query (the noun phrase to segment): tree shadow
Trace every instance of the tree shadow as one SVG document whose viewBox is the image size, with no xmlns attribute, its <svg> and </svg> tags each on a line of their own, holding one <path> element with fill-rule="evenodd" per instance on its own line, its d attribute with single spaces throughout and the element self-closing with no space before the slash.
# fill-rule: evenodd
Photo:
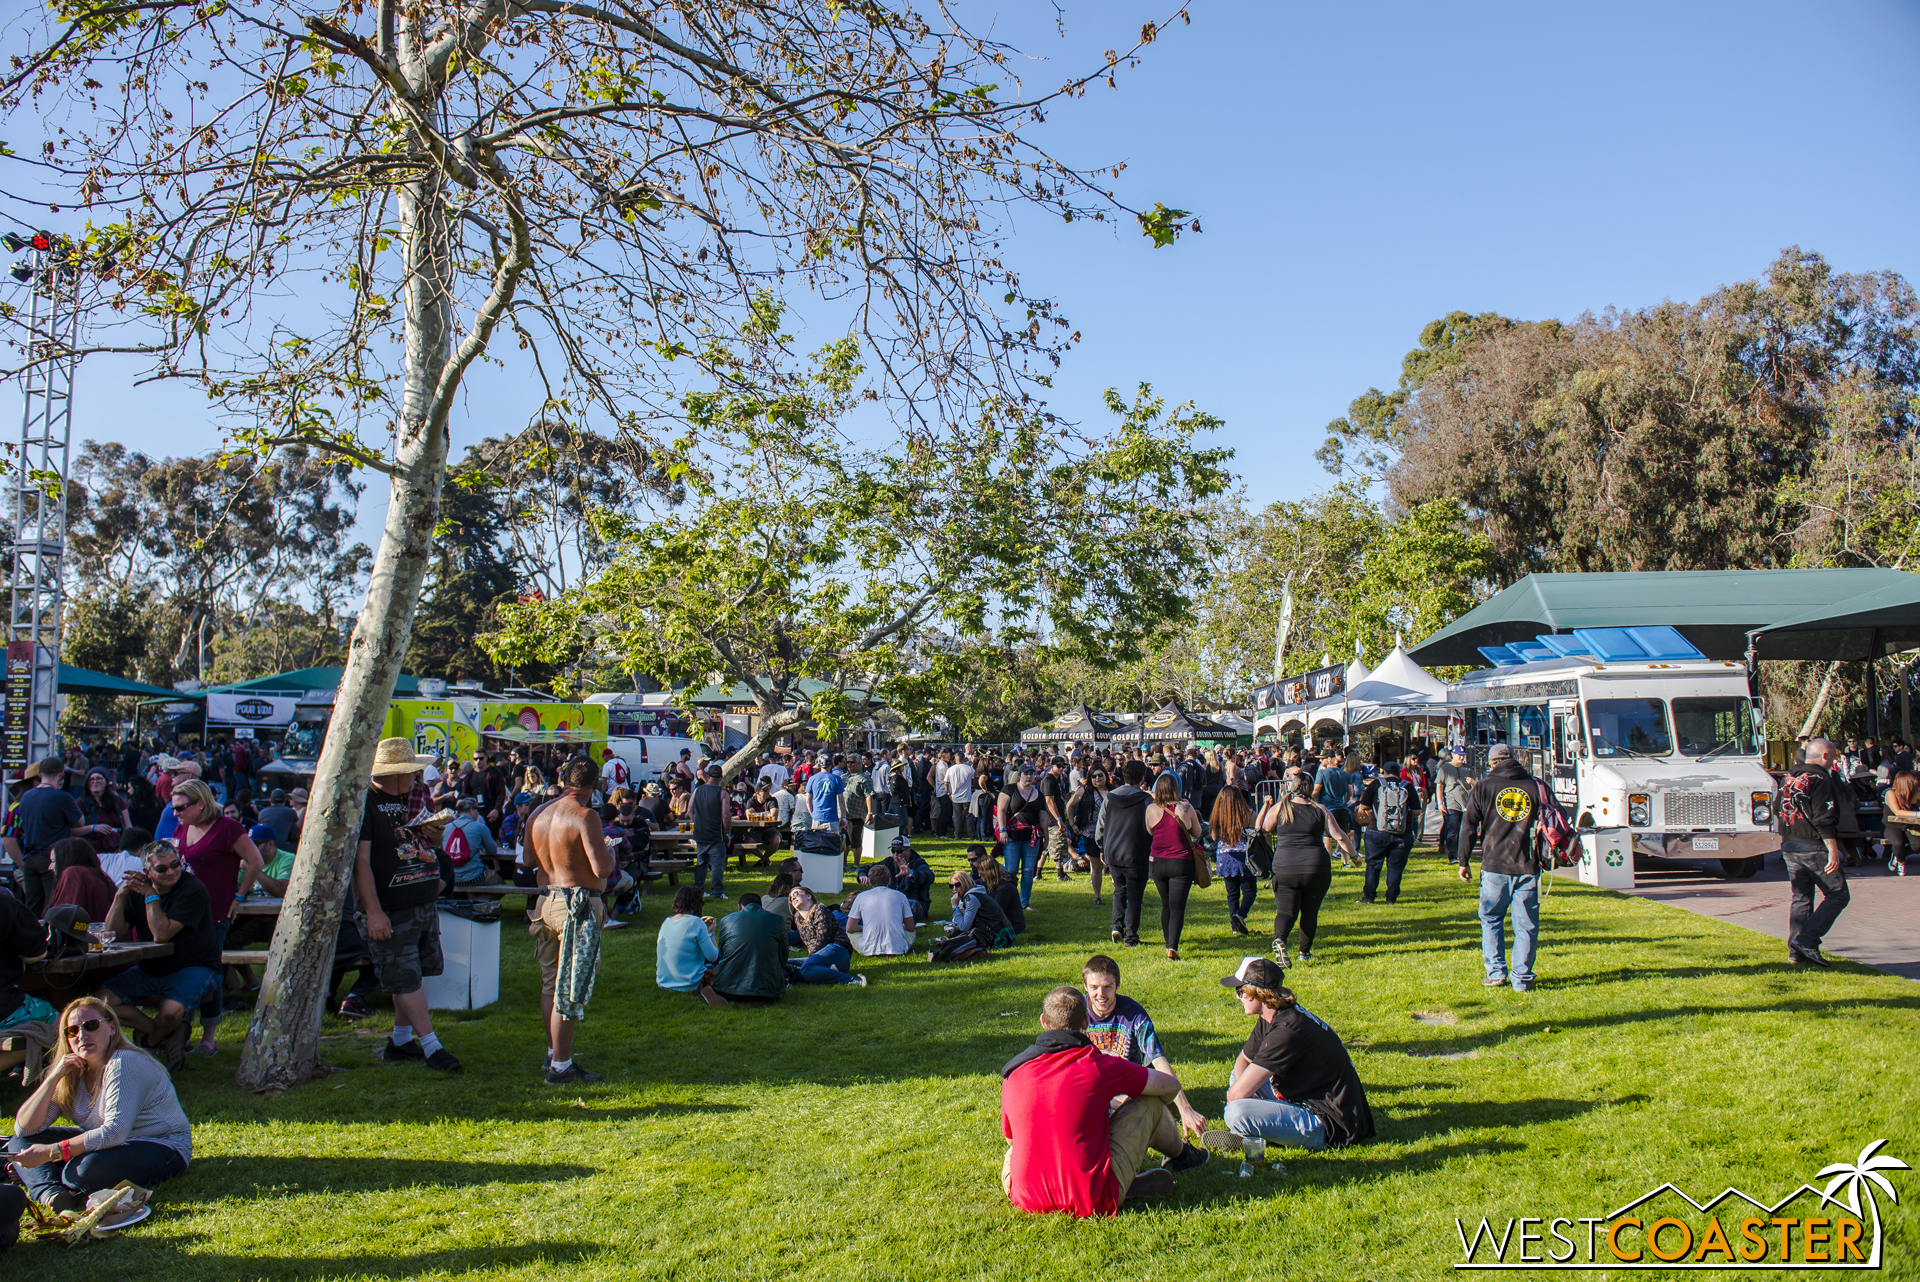
<svg viewBox="0 0 1920 1282">
<path fill-rule="evenodd" d="M 258 1279 L 313 1279 L 390 1279 L 462 1275 L 479 1270 L 502 1271 L 537 1266 L 553 1276 L 587 1265 L 608 1249 L 600 1243 L 546 1242 L 454 1248 L 408 1254 L 374 1253 L 334 1256 L 282 1256 L 224 1255 L 203 1251 L 205 1236 L 193 1234 L 167 1238 L 145 1236 L 131 1230 L 116 1241 L 115 1262 L 122 1276 L 191 1276 L 223 1282 L 254 1282 Z"/>
<path fill-rule="evenodd" d="M 546 1183 L 595 1175 L 596 1169 L 579 1164 L 473 1160 L 444 1160 L 348 1155 L 333 1157 L 257 1155 L 240 1152 L 193 1164 L 180 1185 L 244 1185 L 254 1198 L 359 1191 L 390 1192 L 427 1187 L 454 1188 L 484 1185 Z"/>
<path fill-rule="evenodd" d="M 1871 1006 L 1899 1010 L 1920 1010 L 1920 993 L 1912 997 L 1835 998 L 1831 1000 L 1798 999 L 1764 1004 L 1731 1006 L 1715 1005 L 1672 1006 L 1629 1012 L 1610 1012 L 1587 1015 L 1554 1015 L 1536 1020 L 1519 1020 L 1487 1031 L 1485 1035 L 1460 1039 L 1443 1046 L 1449 1052 L 1482 1049 L 1512 1039 L 1541 1033 L 1548 1029 L 1560 1032 L 1582 1028 L 1616 1027 L 1620 1025 L 1696 1018 L 1711 1009 L 1715 1014 L 1781 1014 L 1804 1013 L 1831 1014 L 1838 1006 L 1854 1011 Z M 1369 1054 L 1411 1054 L 1429 1057 L 1444 1048 L 1439 1041 L 1379 1039 L 1365 1044 Z"/>
</svg>

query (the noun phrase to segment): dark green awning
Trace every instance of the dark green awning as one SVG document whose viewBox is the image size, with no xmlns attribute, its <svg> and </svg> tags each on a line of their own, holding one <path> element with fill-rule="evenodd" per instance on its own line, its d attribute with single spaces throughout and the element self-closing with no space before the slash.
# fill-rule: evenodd
<svg viewBox="0 0 1920 1282">
<path fill-rule="evenodd" d="M 1665 625 L 1673 627 L 1710 659 L 1744 660 L 1752 632 L 1759 659 L 1865 659 L 1877 628 L 1885 652 L 1920 647 L 1920 574 L 1888 569 L 1862 569 L 1752 570 L 1528 575 L 1409 651 L 1421 665 L 1485 665 L 1478 648 L 1531 640 L 1539 633 L 1568 633 L 1575 629 Z"/>
<path fill-rule="evenodd" d="M 59 693 L 116 697 L 135 695 L 191 701 L 202 696 L 190 695 L 62 663 L 60 663 L 56 689 Z"/>
</svg>

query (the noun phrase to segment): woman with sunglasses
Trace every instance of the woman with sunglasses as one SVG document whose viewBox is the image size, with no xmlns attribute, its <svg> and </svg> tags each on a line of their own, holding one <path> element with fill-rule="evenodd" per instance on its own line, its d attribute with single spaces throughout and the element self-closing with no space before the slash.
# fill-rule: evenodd
<svg viewBox="0 0 1920 1282">
<path fill-rule="evenodd" d="M 170 799 L 180 826 L 173 837 L 184 865 L 206 887 L 221 948 L 231 925 L 235 898 L 249 890 L 263 868 L 263 861 L 243 821 L 223 813 L 209 785 L 197 780 L 182 780 L 174 786 Z M 224 987 L 217 984 L 199 1005 L 203 1038 L 193 1050 L 197 1054 L 215 1054 L 217 1029 L 224 1010 Z"/>
<path fill-rule="evenodd" d="M 34 1199 L 57 1210 L 80 1210 L 89 1194 L 126 1181 L 148 1189 L 185 1171 L 192 1153 L 191 1128 L 164 1067 L 150 1055 L 132 1045 L 108 1004 L 96 997 L 83 997 L 69 1004 L 60 1016 L 53 1062 L 36 1091 L 19 1108 L 6 1148 Z M 54 1125 L 62 1116 L 79 1125 L 70 1127 Z"/>
</svg>

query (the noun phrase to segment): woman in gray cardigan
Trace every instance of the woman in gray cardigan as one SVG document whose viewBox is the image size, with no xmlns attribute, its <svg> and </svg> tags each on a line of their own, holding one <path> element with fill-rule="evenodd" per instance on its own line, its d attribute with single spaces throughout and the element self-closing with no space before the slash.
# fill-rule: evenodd
<svg viewBox="0 0 1920 1282">
<path fill-rule="evenodd" d="M 18 1110 L 7 1150 L 35 1200 L 59 1210 L 80 1209 L 89 1194 L 126 1180 L 146 1189 L 184 1172 L 192 1153 L 191 1129 L 163 1065 L 129 1041 L 109 1006 L 96 997 L 82 997 L 61 1012 L 54 1063 L 41 1084 Z M 53 1125 L 62 1116 L 78 1124 L 77 1128 Z"/>
</svg>

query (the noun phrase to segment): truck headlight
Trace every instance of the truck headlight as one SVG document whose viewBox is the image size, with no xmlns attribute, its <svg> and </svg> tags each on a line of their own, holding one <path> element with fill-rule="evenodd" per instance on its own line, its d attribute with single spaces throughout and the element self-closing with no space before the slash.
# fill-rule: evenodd
<svg viewBox="0 0 1920 1282">
<path fill-rule="evenodd" d="M 1770 825 L 1772 821 L 1771 806 L 1771 794 L 1764 792 L 1756 792 L 1751 795 L 1751 820 L 1756 825 Z"/>
<path fill-rule="evenodd" d="M 1646 794 L 1631 794 L 1628 798 L 1628 822 L 1630 827 L 1646 828 L 1651 826 L 1651 815 L 1650 796 Z"/>
</svg>

